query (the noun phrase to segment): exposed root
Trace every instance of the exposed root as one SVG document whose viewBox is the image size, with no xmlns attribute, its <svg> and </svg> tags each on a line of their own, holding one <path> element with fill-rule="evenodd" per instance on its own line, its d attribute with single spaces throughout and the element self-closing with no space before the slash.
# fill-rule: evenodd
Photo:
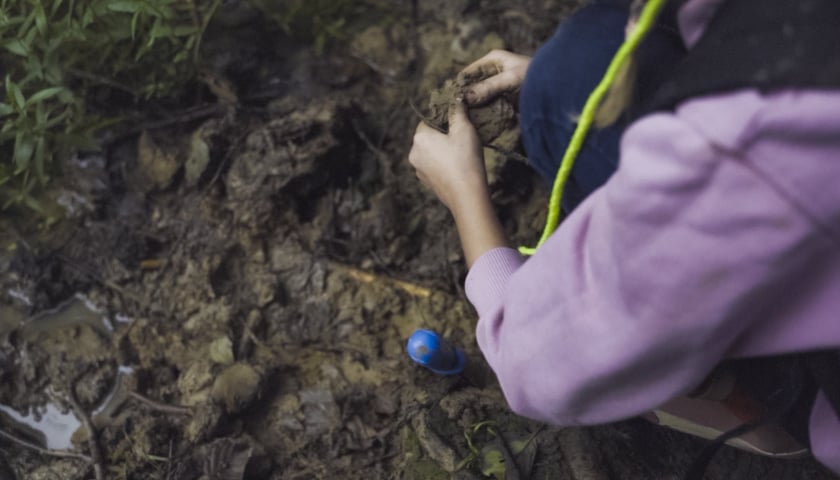
<svg viewBox="0 0 840 480">
<path fill-rule="evenodd" d="M 103 458 L 101 447 L 98 441 L 98 435 L 88 414 L 79 403 L 75 396 L 72 386 L 68 392 L 67 399 L 75 413 L 79 418 L 84 426 L 88 431 L 88 443 L 91 454 L 90 460 L 93 466 L 96 480 L 105 480 L 104 457 Z"/>
<path fill-rule="evenodd" d="M 5 439 L 20 446 L 37 452 L 41 454 L 61 458 L 68 458 L 82 460 L 91 464 L 92 460 L 91 457 L 83 454 L 66 450 L 47 449 L 22 439 L 10 433 L 0 429 L 0 437 Z"/>
<path fill-rule="evenodd" d="M 426 298 L 430 297 L 435 292 L 432 289 L 413 283 L 369 272 L 345 265 L 335 264 L 341 271 L 354 280 L 367 284 L 379 283 L 383 283 L 399 289 L 415 297 Z"/>
<path fill-rule="evenodd" d="M 129 396 L 154 410 L 166 413 L 181 415 L 191 415 L 192 411 L 188 407 L 184 407 L 179 405 L 171 405 L 162 403 L 149 398 L 135 391 L 129 392 Z"/>
</svg>

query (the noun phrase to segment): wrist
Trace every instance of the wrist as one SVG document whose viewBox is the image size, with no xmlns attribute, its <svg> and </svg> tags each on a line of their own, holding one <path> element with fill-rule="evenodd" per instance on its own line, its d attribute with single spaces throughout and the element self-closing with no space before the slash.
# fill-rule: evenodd
<svg viewBox="0 0 840 480">
<path fill-rule="evenodd" d="M 468 180 L 461 182 L 455 187 L 455 191 L 447 205 L 451 213 L 456 220 L 459 218 L 472 215 L 477 211 L 484 210 L 491 206 L 489 190 L 486 180 L 482 177 Z"/>
</svg>

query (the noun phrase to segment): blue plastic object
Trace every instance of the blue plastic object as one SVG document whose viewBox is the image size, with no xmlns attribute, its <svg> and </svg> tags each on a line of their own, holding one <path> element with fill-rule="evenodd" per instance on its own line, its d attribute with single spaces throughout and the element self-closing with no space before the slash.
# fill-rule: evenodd
<svg viewBox="0 0 840 480">
<path fill-rule="evenodd" d="M 408 340 L 406 348 L 409 356 L 413 361 L 440 375 L 454 375 L 462 372 L 466 362 L 464 353 L 459 349 L 453 346 L 441 336 L 434 331 L 419 329 L 413 333 Z"/>
</svg>

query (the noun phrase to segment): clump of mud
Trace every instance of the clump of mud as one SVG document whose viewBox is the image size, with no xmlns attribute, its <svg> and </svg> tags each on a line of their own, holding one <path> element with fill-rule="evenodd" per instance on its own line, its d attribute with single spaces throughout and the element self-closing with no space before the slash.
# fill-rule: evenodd
<svg viewBox="0 0 840 480">
<path fill-rule="evenodd" d="M 480 106 L 469 108 L 469 117 L 476 129 L 483 144 L 491 144 L 502 136 L 506 132 L 517 127 L 517 113 L 514 103 L 504 95 L 500 95 L 491 101 Z M 447 80 L 442 87 L 431 92 L 429 104 L 429 117 L 427 121 L 437 128 L 445 131 L 448 126 L 449 109 L 459 97 L 463 97 L 468 87 L 486 78 L 479 76 L 459 76 L 458 78 Z"/>
</svg>

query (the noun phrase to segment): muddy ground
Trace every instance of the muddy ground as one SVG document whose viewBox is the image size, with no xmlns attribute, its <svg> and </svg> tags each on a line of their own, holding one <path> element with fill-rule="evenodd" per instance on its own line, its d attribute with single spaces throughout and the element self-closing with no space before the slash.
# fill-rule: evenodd
<svg viewBox="0 0 840 480">
<path fill-rule="evenodd" d="M 576 5 L 572 0 L 533 0 L 518 2 L 453 0 L 395 4 L 320 56 L 251 17 L 245 24 L 211 28 L 208 42 L 216 82 L 198 91 L 189 109 L 171 112 L 129 134 L 108 138 L 104 152 L 75 157 L 53 194 L 66 209 L 68 220 L 33 237 L 4 219 L 0 296 L 0 479 L 344 479 L 656 479 L 679 478 L 703 444 L 683 435 L 658 429 L 640 420 L 589 429 L 556 429 L 510 415 L 494 379 L 478 352 L 474 337 L 475 316 L 463 294 L 464 262 L 449 214 L 417 181 L 405 160 L 419 115 L 428 115 L 429 94 L 471 61 L 495 47 L 530 53 Z M 541 228 L 547 191 L 523 162 L 515 129 L 507 129 L 487 151 L 494 201 L 514 242 L 533 243 Z M 470 364 L 464 375 L 441 378 L 411 363 L 403 350 L 406 339 L 416 328 L 438 329 L 467 352 Z M 772 462 L 726 449 L 712 467 L 708 478 L 823 478 L 812 461 Z"/>
</svg>

